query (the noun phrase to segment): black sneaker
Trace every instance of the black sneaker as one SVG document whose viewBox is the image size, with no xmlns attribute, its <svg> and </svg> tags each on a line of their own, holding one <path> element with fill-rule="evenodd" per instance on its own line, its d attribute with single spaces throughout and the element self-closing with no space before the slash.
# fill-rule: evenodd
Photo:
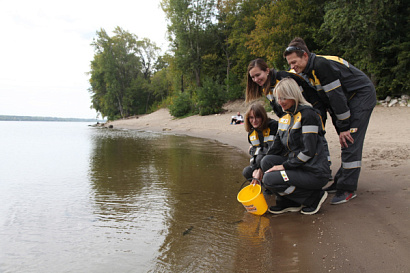
<svg viewBox="0 0 410 273">
<path fill-rule="evenodd" d="M 328 193 L 327 192 L 322 190 L 322 191 L 319 197 L 314 203 L 312 206 L 302 208 L 301 213 L 307 215 L 312 215 L 316 213 L 320 210 L 321 206 L 325 201 L 328 195 Z"/>
<path fill-rule="evenodd" d="M 350 191 L 338 190 L 336 193 L 336 194 L 331 201 L 331 204 L 340 204 L 345 203 L 349 201 L 357 196 L 355 192 L 354 191 Z"/>
<path fill-rule="evenodd" d="M 329 193 L 336 193 L 337 189 L 337 185 L 335 182 L 330 185 L 330 186 L 323 188 L 323 190 L 328 192 Z"/>
<path fill-rule="evenodd" d="M 301 210 L 303 206 L 301 205 L 297 206 L 293 205 L 287 205 L 277 204 L 277 205 L 269 207 L 268 210 L 270 213 L 275 214 L 281 214 L 287 212 L 297 212 Z"/>
</svg>

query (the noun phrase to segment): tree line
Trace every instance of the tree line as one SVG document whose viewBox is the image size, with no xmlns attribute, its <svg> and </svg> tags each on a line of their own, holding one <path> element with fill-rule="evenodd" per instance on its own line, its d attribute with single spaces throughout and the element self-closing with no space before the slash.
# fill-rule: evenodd
<svg viewBox="0 0 410 273">
<path fill-rule="evenodd" d="M 271 67 L 280 70 L 288 70 L 289 68 L 282 54 L 288 43 L 295 37 L 302 37 L 306 42 L 311 52 L 321 55 L 334 55 L 344 58 L 367 74 L 375 84 L 378 97 L 383 98 L 388 95 L 410 94 L 410 72 L 409 6 L 406 0 L 280 0 L 273 1 L 259 0 L 162 0 L 161 5 L 167 19 L 169 50 L 161 56 L 159 48 L 147 38 L 140 39 L 135 35 L 117 27 L 110 37 L 104 29 L 98 30 L 92 44 L 95 52 L 89 73 L 90 77 L 92 107 L 110 120 L 151 112 L 161 107 L 168 107 L 173 116 L 178 117 L 194 114 L 206 115 L 220 112 L 225 102 L 244 97 L 247 66 L 251 60 L 259 57 L 265 59 Z"/>
</svg>

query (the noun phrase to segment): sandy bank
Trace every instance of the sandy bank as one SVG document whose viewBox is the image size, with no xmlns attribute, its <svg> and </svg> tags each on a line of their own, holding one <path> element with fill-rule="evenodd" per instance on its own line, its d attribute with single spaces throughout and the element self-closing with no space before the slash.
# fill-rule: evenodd
<svg viewBox="0 0 410 273">
<path fill-rule="evenodd" d="M 312 256 L 312 265 L 309 266 L 310 272 L 409 272 L 410 266 L 410 180 L 409 172 L 410 168 L 410 107 L 388 107 L 377 106 L 373 113 L 367 133 L 363 155 L 363 166 L 359 183 L 358 197 L 350 202 L 342 205 L 329 205 L 330 197 L 326 202 L 320 213 L 312 216 L 290 214 L 275 216 L 269 215 L 265 217 L 281 217 L 280 221 L 289 223 L 288 229 L 294 224 L 302 225 L 306 235 L 306 244 L 293 249 Z M 179 134 L 212 139 L 238 147 L 245 152 L 249 146 L 243 125 L 230 125 L 231 116 L 238 112 L 245 113 L 246 105 L 240 101 L 225 105 L 226 112 L 218 115 L 202 116 L 194 116 L 182 119 L 174 119 L 165 108 L 151 114 L 135 118 L 110 122 L 104 126 L 113 125 L 114 129 L 121 128 L 159 132 L 165 131 Z M 335 174 L 340 164 L 340 148 L 337 136 L 332 124 L 327 122 L 327 135 L 333 164 L 331 168 Z M 275 227 L 271 227 L 271 232 L 276 232 Z"/>
</svg>

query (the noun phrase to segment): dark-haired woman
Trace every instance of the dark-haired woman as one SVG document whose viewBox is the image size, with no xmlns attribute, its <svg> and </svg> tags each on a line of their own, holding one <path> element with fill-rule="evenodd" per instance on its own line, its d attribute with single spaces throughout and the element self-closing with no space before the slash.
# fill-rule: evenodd
<svg viewBox="0 0 410 273">
<path fill-rule="evenodd" d="M 245 120 L 244 125 L 245 129 L 248 133 L 248 141 L 251 145 L 249 151 L 250 156 L 251 154 L 250 165 L 244 168 L 243 174 L 246 179 L 249 179 L 253 177 L 262 181 L 263 173 L 260 167 L 260 163 L 262 159 L 266 154 L 269 148 L 272 144 L 278 128 L 278 122 L 275 120 L 269 118 L 266 111 L 262 105 L 258 103 L 252 103 L 248 109 L 245 115 Z"/>
<path fill-rule="evenodd" d="M 300 76 L 294 73 L 283 71 L 278 71 L 274 69 L 270 69 L 266 62 L 262 58 L 258 58 L 251 61 L 248 66 L 247 72 L 246 102 L 249 102 L 264 96 L 268 99 L 273 110 L 278 117 L 281 117 L 284 113 L 279 105 L 275 100 L 273 93 L 273 89 L 279 81 L 285 78 L 291 78 L 296 81 L 299 86 L 299 88 L 306 100 L 311 103 L 314 108 L 318 109 L 322 118 L 324 125 L 326 120 L 326 107 L 320 98 L 316 90 L 312 87 Z"/>
</svg>

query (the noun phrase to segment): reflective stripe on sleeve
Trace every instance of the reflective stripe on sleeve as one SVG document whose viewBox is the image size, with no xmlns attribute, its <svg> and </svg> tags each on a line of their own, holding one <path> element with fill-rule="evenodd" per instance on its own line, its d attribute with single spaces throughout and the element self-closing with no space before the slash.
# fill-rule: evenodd
<svg viewBox="0 0 410 273">
<path fill-rule="evenodd" d="M 305 162 L 309 160 L 310 158 L 311 160 L 311 157 L 306 155 L 301 152 L 299 152 L 298 156 L 297 154 L 297 159 L 298 157 L 301 161 Z"/>
<path fill-rule="evenodd" d="M 332 82 L 328 84 L 323 86 L 323 90 L 326 92 L 328 92 L 332 90 L 337 88 L 337 87 L 341 86 L 341 85 L 339 78 L 338 80 Z"/>
<path fill-rule="evenodd" d="M 323 90 L 322 86 L 320 84 L 316 84 L 315 87 L 317 91 Z"/>
<path fill-rule="evenodd" d="M 314 125 L 305 126 L 307 125 L 303 126 L 302 127 L 302 133 L 318 133 L 319 129 L 319 127 Z"/>
<path fill-rule="evenodd" d="M 336 114 L 337 119 L 340 120 L 345 120 L 349 118 L 350 118 L 350 110 L 349 110 L 344 113 L 340 114 Z"/>
</svg>

